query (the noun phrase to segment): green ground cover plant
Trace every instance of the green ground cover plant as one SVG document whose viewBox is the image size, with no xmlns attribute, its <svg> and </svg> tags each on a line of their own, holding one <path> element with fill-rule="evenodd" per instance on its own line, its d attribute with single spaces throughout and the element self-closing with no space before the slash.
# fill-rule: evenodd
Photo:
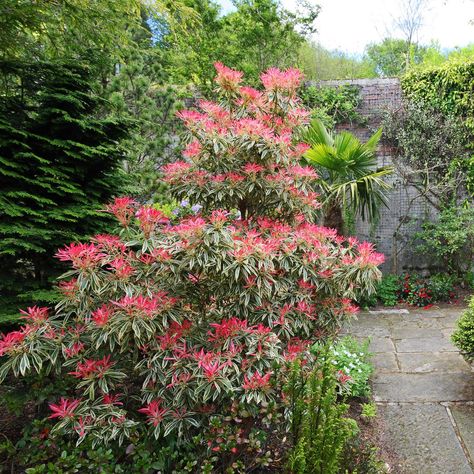
<svg viewBox="0 0 474 474">
<path fill-rule="evenodd" d="M 371 355 L 368 349 L 369 344 L 369 340 L 359 341 L 349 336 L 345 336 L 329 347 L 329 356 L 337 371 L 336 375 L 339 382 L 340 392 L 351 397 L 368 397 L 371 392 L 369 382 L 369 378 L 373 371 L 373 367 L 370 361 Z"/>
<path fill-rule="evenodd" d="M 395 306 L 400 303 L 406 303 L 416 306 L 427 306 L 435 303 L 448 302 L 456 298 L 463 280 L 454 275 L 446 273 L 436 273 L 428 277 L 422 277 L 416 274 L 405 274 L 401 276 L 395 275 L 384 275 L 378 284 L 375 293 L 369 298 L 365 298 L 361 300 L 360 304 L 365 307 L 375 306 L 378 304 L 385 306 Z"/>
</svg>

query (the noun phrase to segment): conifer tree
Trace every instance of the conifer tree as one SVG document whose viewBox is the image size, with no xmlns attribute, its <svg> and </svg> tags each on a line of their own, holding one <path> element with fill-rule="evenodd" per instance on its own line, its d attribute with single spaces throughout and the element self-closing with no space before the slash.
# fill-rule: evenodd
<svg viewBox="0 0 474 474">
<path fill-rule="evenodd" d="M 171 86 L 165 66 L 164 52 L 149 45 L 145 40 L 141 42 L 142 47 L 133 49 L 119 68 L 119 72 L 111 81 L 106 94 L 112 106 L 111 112 L 119 118 L 129 121 L 132 126 L 130 136 L 124 143 L 126 154 L 125 169 L 131 180 L 131 188 L 128 193 L 138 196 L 142 200 L 148 201 L 155 197 L 159 199 L 156 194 L 160 179 L 159 169 L 161 165 L 178 159 L 181 151 L 179 135 L 182 128 L 180 123 L 175 117 L 176 110 L 180 107 L 179 94 L 175 86 Z"/>
<path fill-rule="evenodd" d="M 108 220 L 99 210 L 117 191 L 123 182 L 120 167 L 124 154 L 119 142 L 127 133 L 125 123 L 106 114 L 103 100 L 93 94 L 88 70 L 78 65 L 43 63 L 1 62 L 0 68 L 3 84 L 3 92 L 0 107 L 0 266 L 2 274 L 0 280 L 0 293 L 4 312 L 6 306 L 10 306 L 7 312 L 16 312 L 18 294 L 20 290 L 25 301 L 47 300 L 53 297 L 46 291 L 57 272 L 56 265 L 51 257 L 55 250 L 66 242 L 79 240 L 105 229 Z"/>
</svg>

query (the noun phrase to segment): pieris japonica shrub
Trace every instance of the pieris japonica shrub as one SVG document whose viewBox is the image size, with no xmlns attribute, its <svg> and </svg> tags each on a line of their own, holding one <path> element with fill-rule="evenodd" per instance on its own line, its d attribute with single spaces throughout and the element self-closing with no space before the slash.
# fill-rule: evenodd
<svg viewBox="0 0 474 474">
<path fill-rule="evenodd" d="M 359 292 L 371 292 L 380 274 L 377 266 L 383 259 L 370 245 L 336 235 L 335 231 L 318 225 L 317 177 L 313 169 L 299 164 L 307 145 L 298 142 L 298 135 L 307 122 L 308 112 L 302 108 L 295 93 L 301 81 L 300 71 L 271 69 L 262 75 L 262 91 L 241 85 L 242 74 L 217 63 L 216 85 L 221 102 L 200 101 L 198 110 L 181 111 L 179 115 L 189 131 L 190 140 L 182 161 L 167 165 L 163 171 L 177 201 L 186 200 L 194 211 L 172 221 L 156 208 L 141 206 L 129 198 L 118 198 L 105 209 L 116 216 L 121 229 L 114 235 L 98 235 L 87 243 L 73 243 L 57 252 L 57 257 L 71 266 L 59 285 L 64 297 L 54 310 L 35 307 L 25 311 L 26 325 L 19 330 L 5 335 L 0 339 L 1 379 L 10 373 L 20 378 L 31 371 L 66 378 L 74 382 L 70 395 L 51 402 L 51 418 L 58 421 L 55 429 L 77 434 L 79 441 L 90 435 L 97 442 L 120 441 L 143 431 L 145 424 L 157 438 L 172 435 L 179 440 L 189 436 L 237 403 L 256 416 L 262 406 L 278 405 L 286 363 L 308 351 L 310 343 L 337 329 L 342 321 L 357 311 L 351 300 Z"/>
</svg>

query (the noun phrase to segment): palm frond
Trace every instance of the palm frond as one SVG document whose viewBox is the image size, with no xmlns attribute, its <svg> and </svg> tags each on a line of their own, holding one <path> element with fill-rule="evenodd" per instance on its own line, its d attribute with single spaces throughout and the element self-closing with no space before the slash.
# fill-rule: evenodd
<svg viewBox="0 0 474 474">
<path fill-rule="evenodd" d="M 313 145 L 324 144 L 328 146 L 333 146 L 334 142 L 334 139 L 332 135 L 326 128 L 322 122 L 318 119 L 311 120 L 311 122 L 309 127 L 304 135 L 304 140 L 313 146 Z"/>
<path fill-rule="evenodd" d="M 367 218 L 371 220 L 376 219 L 379 214 L 379 210 L 381 206 L 388 206 L 387 201 L 387 191 L 392 187 L 386 182 L 382 178 L 394 172 L 392 168 L 387 167 L 355 179 L 338 184 L 329 187 L 329 199 L 335 199 L 341 202 L 343 207 L 349 207 L 356 213 L 360 214 L 363 220 Z"/>
<path fill-rule="evenodd" d="M 365 144 L 366 147 L 374 152 L 375 152 L 378 145 L 380 141 L 382 134 L 382 128 L 379 128 L 368 140 Z"/>
<path fill-rule="evenodd" d="M 373 219 L 377 217 L 379 208 L 383 205 L 387 205 L 387 192 L 390 186 L 383 178 L 393 172 L 393 167 L 377 168 L 377 159 L 376 150 L 382 134 L 382 129 L 377 130 L 366 143 L 362 143 L 359 139 L 349 132 L 343 132 L 334 136 L 328 131 L 320 120 L 313 120 L 305 136 L 305 140 L 312 146 L 304 155 L 308 162 L 317 168 L 326 170 L 327 181 L 321 180 L 320 184 L 326 195 L 326 201 L 337 200 L 345 207 L 350 207 L 365 220 L 366 217 Z"/>
<path fill-rule="evenodd" d="M 340 172 L 346 165 L 345 161 L 339 157 L 336 150 L 332 147 L 326 144 L 321 143 L 315 145 L 305 153 L 304 157 L 314 165 L 323 167 L 331 171 Z"/>
</svg>

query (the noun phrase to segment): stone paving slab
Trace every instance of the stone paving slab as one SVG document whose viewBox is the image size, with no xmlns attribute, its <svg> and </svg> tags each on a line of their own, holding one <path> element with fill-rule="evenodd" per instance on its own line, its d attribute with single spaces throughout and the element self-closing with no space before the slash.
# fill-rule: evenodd
<svg viewBox="0 0 474 474">
<path fill-rule="evenodd" d="M 466 372 L 471 373 L 471 366 L 456 352 L 431 352 L 429 353 L 424 352 L 420 353 L 397 353 L 397 358 L 400 365 L 400 372 L 412 372 Z"/>
<path fill-rule="evenodd" d="M 396 351 L 399 353 L 410 352 L 458 352 L 454 345 L 446 338 L 441 335 L 433 337 L 425 337 L 395 340 Z"/>
<path fill-rule="evenodd" d="M 374 366 L 377 373 L 390 372 L 399 372 L 399 366 L 398 368 L 397 358 L 393 352 L 387 352 L 385 353 L 378 353 L 376 357 L 374 357 L 372 361 Z"/>
<path fill-rule="evenodd" d="M 375 370 L 372 380 L 374 398 L 380 407 L 379 412 L 385 427 L 385 441 L 400 457 L 399 471 L 403 474 L 474 474 L 474 372 L 464 360 L 450 341 L 451 334 L 463 309 L 452 307 L 427 310 L 414 310 L 404 314 L 383 311 L 377 314 L 362 313 L 357 321 L 344 331 L 360 339 L 370 336 L 369 349 L 372 353 Z"/>
<path fill-rule="evenodd" d="M 402 327 L 395 327 L 390 330 L 390 335 L 395 339 L 416 339 L 430 337 L 439 337 L 442 333 L 439 328 L 433 327 L 429 328 L 425 328 L 419 327 L 415 321 L 410 323 L 406 322 Z"/>
<path fill-rule="evenodd" d="M 459 401 L 469 401 L 474 400 L 474 373 L 432 373 L 375 373 L 373 380 L 373 388 L 374 396 L 376 401 L 392 402 L 436 402 Z"/>
<path fill-rule="evenodd" d="M 465 456 L 460 443 L 456 436 L 445 407 L 437 404 L 422 405 L 387 405 L 378 407 L 380 414 L 384 420 L 386 441 L 395 449 L 400 459 L 400 469 L 403 474 L 472 474 L 472 470 Z"/>
<path fill-rule="evenodd" d="M 391 331 L 389 327 L 376 327 L 366 326 L 368 327 L 360 326 L 351 326 L 343 329 L 343 334 L 351 334 L 351 335 L 363 338 L 372 337 L 370 338 L 387 337 L 391 337 Z"/>
<path fill-rule="evenodd" d="M 393 324 L 393 319 L 397 319 L 397 323 L 401 321 L 401 317 L 397 318 L 395 316 L 391 315 L 384 317 L 363 313 L 358 315 L 356 321 L 355 319 L 348 323 L 347 327 L 350 329 L 353 328 L 357 330 L 364 327 L 368 328 L 372 328 L 389 327 Z"/>
<path fill-rule="evenodd" d="M 371 338 L 368 349 L 372 353 L 394 353 L 395 349 L 394 343 L 390 337 L 375 337 Z"/>
<path fill-rule="evenodd" d="M 405 322 L 417 322 L 424 319 L 428 319 L 426 316 L 427 315 L 421 315 L 414 312 L 409 312 L 409 313 L 402 316 L 402 320 Z M 435 319 L 433 318 L 428 318 L 431 320 Z"/>
<path fill-rule="evenodd" d="M 462 406 L 453 406 L 449 407 L 449 408 L 454 419 L 458 430 L 465 447 L 469 454 L 472 460 L 474 457 L 474 406 L 460 405 Z"/>
<path fill-rule="evenodd" d="M 384 309 L 376 310 L 369 310 L 368 313 L 372 315 L 385 315 L 398 314 L 396 315 L 405 314 L 409 314 L 409 311 L 406 309 L 386 308 L 382 308 Z"/>
<path fill-rule="evenodd" d="M 442 320 L 432 319 L 428 319 L 424 318 L 417 321 L 415 321 L 418 327 L 423 328 L 435 328 L 437 329 L 449 327 L 450 328 L 454 327 L 455 322 L 448 321 L 446 322 Z"/>
</svg>

